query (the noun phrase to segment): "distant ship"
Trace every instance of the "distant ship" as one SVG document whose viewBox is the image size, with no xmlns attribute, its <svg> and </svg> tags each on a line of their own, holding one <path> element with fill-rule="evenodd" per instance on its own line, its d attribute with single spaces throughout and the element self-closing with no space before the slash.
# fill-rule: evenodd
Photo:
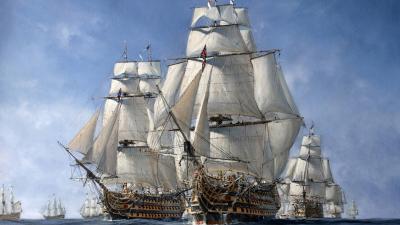
<svg viewBox="0 0 400 225">
<path fill-rule="evenodd" d="M 359 213 L 358 209 L 354 200 L 353 200 L 350 206 L 349 207 L 347 212 L 349 217 L 352 219 L 356 219 L 356 218 L 359 214 Z"/>
<path fill-rule="evenodd" d="M 340 218 L 343 211 L 344 197 L 341 187 L 335 183 L 332 174 L 328 158 L 323 158 L 321 152 L 321 147 L 320 136 L 314 134 L 313 128 L 311 128 L 309 134 L 303 137 L 300 154 L 297 158 L 291 158 L 286 168 L 283 180 L 279 186 L 279 190 L 282 202 L 282 206 L 277 215 L 278 218 L 321 218 L 325 217 L 330 218 Z"/>
<path fill-rule="evenodd" d="M 101 218 L 103 218 L 102 206 L 100 201 L 95 197 L 92 197 L 87 194 L 86 193 L 86 198 L 84 203 L 81 208 L 80 211 L 81 216 L 86 219 Z"/>
<path fill-rule="evenodd" d="M 65 149 L 74 159 L 80 167 L 86 171 L 89 179 L 101 188 L 101 200 L 107 214 L 113 219 L 180 219 L 184 210 L 184 200 L 182 196 L 183 191 L 178 187 L 174 155 L 169 152 L 164 152 L 149 147 L 147 142 L 152 119 L 154 101 L 158 94 L 157 86 L 161 77 L 161 61 L 151 59 L 151 50 L 150 45 L 146 47 L 148 54 L 148 61 L 129 61 L 127 54 L 127 48 L 125 48 L 124 59 L 114 64 L 114 75 L 111 79 L 110 91 L 105 98 L 100 131 L 95 139 L 96 127 L 99 119 L 100 111 L 95 112 L 89 120 L 71 141 Z M 71 152 L 79 152 L 85 156 L 79 159 Z"/>
<path fill-rule="evenodd" d="M 42 212 L 43 217 L 47 220 L 60 219 L 64 219 L 65 217 L 66 212 L 65 208 L 62 204 L 60 199 L 57 200 L 55 196 L 53 196 L 53 199 L 49 200 L 47 204 L 44 208 Z"/>
<path fill-rule="evenodd" d="M 19 220 L 21 212 L 22 212 L 21 204 L 20 200 L 15 202 L 12 188 L 10 187 L 8 193 L 5 189 L 3 184 L 1 191 L 1 196 L 0 202 L 1 200 L 0 209 L 0 220 Z"/>
</svg>

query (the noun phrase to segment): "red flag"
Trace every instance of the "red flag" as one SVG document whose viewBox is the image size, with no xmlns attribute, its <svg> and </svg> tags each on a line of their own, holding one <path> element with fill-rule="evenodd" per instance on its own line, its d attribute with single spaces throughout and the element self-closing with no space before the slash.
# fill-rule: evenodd
<svg viewBox="0 0 400 225">
<path fill-rule="evenodd" d="M 205 45 L 201 53 L 201 58 L 203 59 L 202 64 L 202 70 L 203 72 L 206 65 L 207 57 L 207 52 L 206 45 Z"/>
</svg>

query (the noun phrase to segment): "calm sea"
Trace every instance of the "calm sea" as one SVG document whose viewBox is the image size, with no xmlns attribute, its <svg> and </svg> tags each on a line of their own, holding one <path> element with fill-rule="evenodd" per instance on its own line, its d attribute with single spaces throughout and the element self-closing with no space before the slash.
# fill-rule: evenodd
<svg viewBox="0 0 400 225">
<path fill-rule="evenodd" d="M 151 220 L 131 220 L 111 221 L 93 220 L 71 219 L 66 219 L 64 220 L 55 220 L 51 221 L 41 220 L 23 220 L 15 222 L 9 221 L 0 221 L 0 225 L 16 225 L 20 224 L 27 225 L 147 225 L 190 225 L 191 223 L 186 221 L 176 222 L 157 221 Z M 342 225 L 400 225 L 400 219 L 377 219 L 355 220 L 348 220 L 344 219 L 338 220 L 328 220 L 271 220 L 255 223 L 233 223 L 236 225 L 255 225 L 259 224 L 274 225 L 313 225 L 325 224 Z"/>
</svg>

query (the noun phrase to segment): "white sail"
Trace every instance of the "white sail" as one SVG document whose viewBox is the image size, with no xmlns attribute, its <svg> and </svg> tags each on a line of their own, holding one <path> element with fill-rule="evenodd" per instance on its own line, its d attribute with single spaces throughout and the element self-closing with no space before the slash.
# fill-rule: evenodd
<svg viewBox="0 0 400 225">
<path fill-rule="evenodd" d="M 298 109 L 290 92 L 281 67 L 280 65 L 277 65 L 277 72 L 280 82 L 282 88 L 286 99 L 291 109 L 293 114 L 298 115 L 299 115 L 299 113 Z"/>
<path fill-rule="evenodd" d="M 287 164 L 286 169 L 285 175 L 282 177 L 286 180 L 291 181 L 293 178 L 294 172 L 296 167 L 297 159 L 295 158 L 290 158 Z"/>
<path fill-rule="evenodd" d="M 89 150 L 92 146 L 93 145 L 94 135 L 97 123 L 98 118 L 100 113 L 99 111 L 96 111 L 96 113 L 92 115 L 92 116 L 88 122 L 81 129 L 70 142 L 68 145 L 69 149 L 73 151 L 78 151 L 83 154 L 87 154 Z"/>
<path fill-rule="evenodd" d="M 309 156 L 314 157 L 321 157 L 321 156 L 320 137 L 316 135 L 309 135 L 303 137 L 302 144 L 300 151 L 300 157 L 304 158 Z"/>
<path fill-rule="evenodd" d="M 149 120 L 146 108 L 146 103 L 144 98 L 128 98 L 122 100 L 121 103 L 119 123 L 118 140 L 132 140 L 141 142 L 146 143 L 147 139 L 148 126 Z"/>
<path fill-rule="evenodd" d="M 193 28 L 189 34 L 186 53 L 187 57 L 200 56 L 204 46 L 207 46 L 207 53 L 210 55 L 214 55 L 222 53 L 224 54 L 229 53 L 237 53 L 248 52 L 247 47 L 243 39 L 238 26 L 236 25 L 229 25 L 225 26 Z"/>
<path fill-rule="evenodd" d="M 190 137 L 190 130 L 192 118 L 193 109 L 198 88 L 202 73 L 199 71 L 185 91 L 183 93 L 181 97 L 175 105 L 176 106 L 173 106 L 171 111 L 175 114 L 176 122 L 188 140 Z"/>
<path fill-rule="evenodd" d="M 264 151 L 266 147 L 264 141 L 266 128 L 266 124 L 261 124 L 257 125 L 240 126 L 225 128 L 215 128 L 210 131 L 210 139 L 211 145 L 210 154 L 212 158 L 229 159 L 240 159 L 249 163 L 239 163 L 235 162 L 229 163 L 214 163 L 210 161 L 208 167 L 209 171 L 229 170 L 247 173 L 260 177 L 262 176 L 262 163 L 264 160 Z M 230 168 L 226 168 L 228 165 Z"/>
<path fill-rule="evenodd" d="M 157 85 L 161 84 L 160 83 L 160 78 L 150 78 L 146 79 L 141 79 L 140 81 L 139 88 L 141 93 L 146 94 L 157 94 L 158 92 Z"/>
<path fill-rule="evenodd" d="M 194 131 L 192 144 L 194 148 L 197 155 L 205 156 L 209 156 L 210 152 L 210 134 L 208 116 L 207 112 L 207 108 L 209 96 L 210 77 L 208 75 L 207 80 L 207 84 L 203 99 L 200 107 L 199 114 L 197 117 L 197 121 L 195 127 L 195 131 Z"/>
<path fill-rule="evenodd" d="M 158 93 L 157 87 L 156 86 L 160 84 L 161 70 L 161 65 L 159 61 L 151 61 L 147 62 L 138 62 L 138 73 L 140 78 L 139 89 L 141 93 L 145 94 Z"/>
<path fill-rule="evenodd" d="M 252 32 L 249 28 L 240 28 L 240 32 L 244 42 L 247 48 L 247 51 L 250 52 L 254 52 L 256 51 L 256 47 Z"/>
<path fill-rule="evenodd" d="M 116 96 L 119 92 L 121 89 L 121 93 L 131 94 L 132 95 L 136 94 L 140 94 L 139 89 L 139 81 L 141 81 L 137 78 L 124 78 L 120 79 L 112 79 L 111 81 L 111 85 L 109 93 L 112 96 Z"/>
<path fill-rule="evenodd" d="M 153 153 L 153 152 L 144 151 L 139 148 L 125 148 L 124 150 L 118 153 L 118 166 L 117 170 L 118 180 L 119 183 L 127 182 L 131 182 L 140 185 L 144 187 L 162 187 L 171 190 L 177 187 L 174 157 L 168 156 Z"/>
<path fill-rule="evenodd" d="M 166 121 L 169 114 L 169 108 L 165 105 L 164 98 L 166 102 L 171 108 L 175 104 L 175 100 L 176 94 L 178 90 L 184 75 L 187 63 L 187 61 L 168 66 L 168 71 L 165 82 L 164 80 L 162 91 L 163 97 L 159 96 L 154 103 L 154 127 L 157 128 L 163 125 Z"/>
<path fill-rule="evenodd" d="M 322 163 L 323 169 L 323 174 L 326 182 L 327 181 L 328 183 L 332 183 L 334 182 L 330 166 L 329 160 L 327 159 L 323 159 L 322 161 L 323 165 Z"/>
<path fill-rule="evenodd" d="M 251 60 L 253 65 L 254 71 L 254 94 L 257 104 L 259 108 L 263 114 L 279 112 L 289 114 L 297 114 L 291 108 L 286 98 L 285 93 L 281 84 L 281 80 L 279 75 L 277 72 L 277 65 L 275 57 L 275 54 L 271 53 L 266 55 L 254 58 Z"/>
<path fill-rule="evenodd" d="M 160 61 L 147 61 L 145 62 L 138 62 L 138 74 L 141 78 L 152 77 L 160 77 L 161 75 L 161 66 Z"/>
<path fill-rule="evenodd" d="M 323 173 L 322 164 L 322 160 L 318 158 L 309 158 L 308 162 L 307 175 L 307 179 L 312 182 L 325 182 L 325 179 Z"/>
<path fill-rule="evenodd" d="M 137 62 L 117 62 L 119 63 L 115 63 L 114 68 L 114 75 L 117 76 L 124 75 L 128 76 L 137 75 L 138 73 L 138 69 Z"/>
<path fill-rule="evenodd" d="M 210 74 L 210 83 L 208 107 L 208 116 L 221 115 L 237 115 L 261 118 L 261 114 L 254 98 L 254 79 L 252 75 L 252 69 L 249 55 L 233 55 L 231 56 L 227 56 L 215 57 L 207 60 L 207 64 L 204 70 L 203 74 Z M 194 115 L 197 115 L 200 107 L 205 88 L 204 88 L 207 84 L 206 79 L 201 79 L 199 90 L 196 100 L 194 112 Z M 196 64 L 196 69 L 201 67 L 201 63 L 193 60 L 189 60 L 188 67 L 193 64 Z M 184 76 L 192 77 L 195 75 L 192 71 L 188 69 Z M 183 80 L 182 83 L 185 84 L 187 80 Z"/>
<path fill-rule="evenodd" d="M 117 104 L 116 107 L 111 117 L 104 126 L 94 142 L 93 148 L 91 154 L 88 154 L 86 159 L 97 164 L 100 168 L 100 163 L 102 164 L 101 169 L 105 169 L 106 162 L 107 156 L 111 156 L 115 150 L 115 155 L 117 150 L 117 146 L 111 146 L 115 141 L 117 133 L 115 128 L 118 128 L 118 121 L 120 108 Z M 106 151 L 107 152 L 112 154 L 107 155 Z M 114 137 L 111 136 L 114 135 Z"/>
<path fill-rule="evenodd" d="M 214 23 L 215 21 L 220 24 L 225 25 L 232 24 L 236 24 L 244 26 L 250 26 L 249 20 L 247 14 L 247 10 L 244 8 L 234 8 L 233 5 L 219 5 L 219 6 L 208 8 L 210 7 L 198 7 L 194 9 L 191 26 L 194 27 L 198 24 L 199 20 L 203 18 L 207 18 L 210 22 Z"/>
<path fill-rule="evenodd" d="M 116 173 L 117 159 L 118 143 L 119 117 L 119 113 L 117 113 L 115 121 L 110 134 L 108 137 L 108 139 L 103 142 L 104 144 L 102 147 L 98 146 L 98 148 L 103 149 L 103 153 L 100 160 L 98 164 L 97 170 L 103 173 L 110 175 L 115 175 Z"/>
<path fill-rule="evenodd" d="M 339 185 L 333 184 L 326 186 L 326 201 L 331 202 L 332 202 L 337 205 L 342 205 L 343 203 L 343 196 L 342 191 Z"/>
<path fill-rule="evenodd" d="M 281 174 L 285 167 L 288 160 L 289 152 L 299 132 L 302 121 L 300 118 L 290 118 L 292 119 L 278 120 L 267 124 L 268 133 L 269 147 L 272 153 L 274 160 L 274 169 L 273 176 L 276 180 Z"/>
</svg>

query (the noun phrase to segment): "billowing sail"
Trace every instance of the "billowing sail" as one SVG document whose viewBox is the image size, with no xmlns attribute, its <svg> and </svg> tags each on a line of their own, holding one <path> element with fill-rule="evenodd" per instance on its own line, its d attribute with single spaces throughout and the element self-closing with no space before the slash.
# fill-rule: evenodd
<svg viewBox="0 0 400 225">
<path fill-rule="evenodd" d="M 187 62 L 183 62 L 168 66 L 168 70 L 166 80 L 164 81 L 162 91 L 163 97 L 158 97 L 154 104 L 154 127 L 157 128 L 161 126 L 166 122 L 169 115 L 169 107 L 175 105 L 176 94 L 180 86 L 186 68 Z"/>
<path fill-rule="evenodd" d="M 228 25 L 224 26 L 212 27 L 208 27 L 192 28 L 192 29 L 189 35 L 186 53 L 189 57 L 195 56 L 199 56 L 204 46 L 207 46 L 207 51 L 209 55 L 232 53 L 248 52 L 247 47 L 243 39 L 238 26 L 236 25 Z"/>
<path fill-rule="evenodd" d="M 114 172 L 110 174 L 115 174 L 115 170 L 115 169 L 108 167 L 111 166 L 109 163 L 114 164 L 117 162 L 107 162 L 107 157 L 111 160 L 116 160 L 115 157 L 117 151 L 118 145 L 118 130 L 120 105 L 117 105 L 113 113 L 110 118 L 105 125 L 96 139 L 93 146 L 92 152 L 86 156 L 86 160 L 93 162 L 98 165 L 99 169 L 103 172 Z M 106 170 L 110 169 L 110 171 Z"/>
<path fill-rule="evenodd" d="M 160 84 L 161 70 L 161 66 L 159 61 L 151 61 L 149 62 L 138 62 L 138 72 L 140 79 L 139 89 L 141 93 L 146 94 L 154 94 L 158 93 L 157 87 L 156 86 Z"/>
<path fill-rule="evenodd" d="M 140 186 L 147 187 L 162 187 L 171 190 L 176 188 L 177 184 L 174 158 L 170 156 L 157 154 L 137 148 L 133 147 L 134 148 L 126 148 L 122 151 L 118 153 L 118 170 L 117 168 L 118 181 L 119 183 L 130 182 Z"/>
<path fill-rule="evenodd" d="M 227 56 L 215 57 L 207 61 L 203 74 L 209 74 L 210 78 L 209 98 L 207 111 L 209 116 L 222 115 L 237 115 L 261 118 L 261 114 L 254 98 L 254 80 L 252 74 L 252 69 L 249 55 L 235 55 L 233 56 Z M 186 85 L 187 81 L 196 74 L 192 73 L 197 69 L 201 69 L 201 63 L 194 60 L 189 60 L 182 86 Z M 202 98 L 204 95 L 205 86 L 207 85 L 206 79 L 201 79 L 200 84 L 193 114 L 198 115 L 198 110 L 201 104 Z"/>
<path fill-rule="evenodd" d="M 176 103 L 174 107 L 172 107 L 172 111 L 175 115 L 176 121 L 175 121 L 182 131 L 188 140 L 190 137 L 190 130 L 192 118 L 193 108 L 195 102 L 196 94 L 197 96 L 197 91 L 202 73 L 199 71 L 198 73 L 182 95 L 178 102 Z"/>
<path fill-rule="evenodd" d="M 210 7 L 198 7 L 194 9 L 191 26 L 194 27 L 198 24 L 199 20 L 203 18 L 206 18 L 212 23 L 216 22 L 223 25 L 235 24 L 243 26 L 250 26 L 249 19 L 248 20 L 247 10 L 244 8 L 234 8 L 233 5 L 219 5 L 219 6 L 208 8 Z"/>
<path fill-rule="evenodd" d="M 131 140 L 143 142 L 145 143 L 147 139 L 147 134 L 148 130 L 149 122 L 148 116 L 146 108 L 146 103 L 144 98 L 127 98 L 122 101 L 121 104 L 119 124 L 118 139 L 121 140 Z"/>
<path fill-rule="evenodd" d="M 321 157 L 321 156 L 320 137 L 316 135 L 309 135 L 303 137 L 302 144 L 300 151 L 300 157 L 304 158 L 309 156 L 314 157 Z"/>
<path fill-rule="evenodd" d="M 273 53 L 258 57 L 252 59 L 252 63 L 254 68 L 254 83 L 255 81 L 254 95 L 259 108 L 263 114 L 280 112 L 288 114 L 297 114 L 291 108 L 285 95 L 285 93 L 281 84 L 280 75 L 277 71 L 277 64 L 275 59 L 275 55 Z"/>
<path fill-rule="evenodd" d="M 330 183 L 334 183 L 334 182 L 330 166 L 329 160 L 327 159 L 323 159 L 322 163 L 323 169 L 323 174 L 326 181 Z"/>
<path fill-rule="evenodd" d="M 70 142 L 68 145 L 69 149 L 73 151 L 78 151 L 83 154 L 86 155 L 92 146 L 93 145 L 94 135 L 98 118 L 100 113 L 101 112 L 97 111 L 84 126 L 76 135 Z"/>
<path fill-rule="evenodd" d="M 210 137 L 209 123 L 208 119 L 207 108 L 209 96 L 209 82 L 210 78 L 209 75 L 207 80 L 208 80 L 206 88 L 202 102 L 200 107 L 199 114 L 197 117 L 197 121 L 195 127 L 195 131 L 194 131 L 192 144 L 195 150 L 197 155 L 205 156 L 209 156 L 210 154 L 210 141 L 209 143 Z"/>
<path fill-rule="evenodd" d="M 123 75 L 128 76 L 137 75 L 138 73 L 138 69 L 137 62 L 117 62 L 119 63 L 115 63 L 114 68 L 114 75 L 117 76 Z"/>
</svg>

